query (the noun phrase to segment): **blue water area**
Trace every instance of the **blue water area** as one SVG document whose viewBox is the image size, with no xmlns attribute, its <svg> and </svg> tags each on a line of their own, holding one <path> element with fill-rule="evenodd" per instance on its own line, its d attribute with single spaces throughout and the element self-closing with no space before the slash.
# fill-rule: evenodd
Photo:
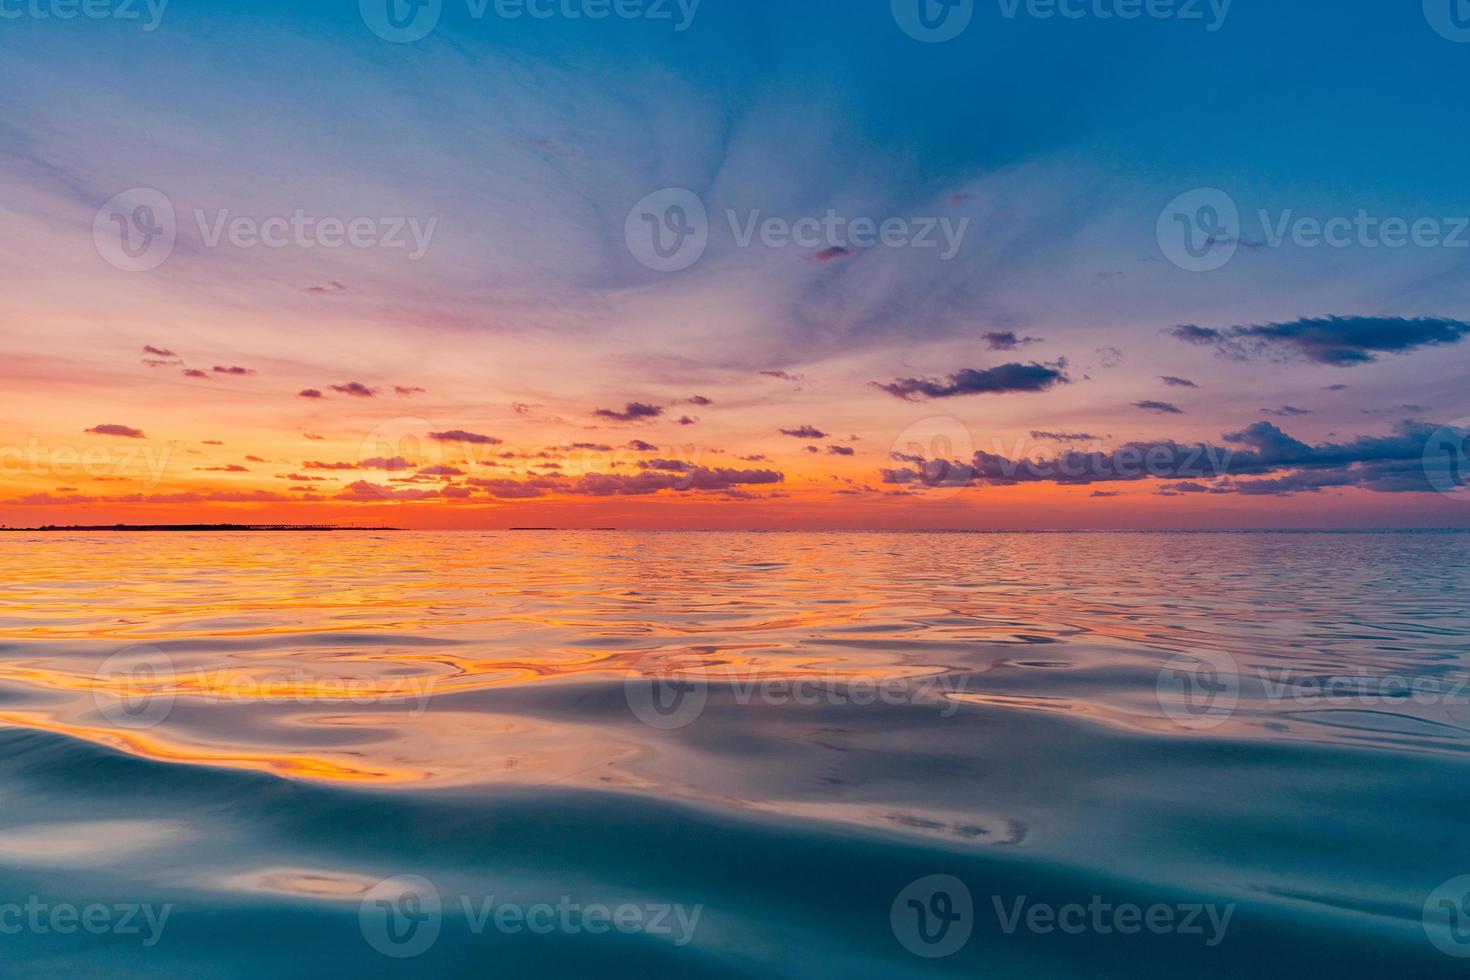
<svg viewBox="0 0 1470 980">
<path fill-rule="evenodd" d="M 1465 534 L 724 534 L 378 535 L 194 536 L 70 536 L 0 543 L 12 572 L 0 601 L 0 974 L 31 977 L 601 976 L 630 977 L 1464 976 L 1470 965 L 1470 786 Z"/>
</svg>

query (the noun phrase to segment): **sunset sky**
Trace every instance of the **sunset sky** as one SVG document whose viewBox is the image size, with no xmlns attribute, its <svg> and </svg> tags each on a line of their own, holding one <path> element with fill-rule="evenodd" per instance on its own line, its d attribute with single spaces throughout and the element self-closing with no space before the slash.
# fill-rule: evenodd
<svg viewBox="0 0 1470 980">
<path fill-rule="evenodd" d="M 1470 494 L 1460 490 L 1470 355 L 1470 219 L 1462 100 L 1470 50 L 1416 4 L 1199 4 L 1203 18 L 1045 18 L 984 2 L 955 39 L 918 38 L 887 3 L 627 0 L 639 17 L 506 17 L 467 0 L 445 0 L 421 38 L 391 37 L 372 1 L 254 4 L 247 14 L 210 0 L 136 3 L 140 17 L 0 19 L 0 197 L 9 268 L 0 297 L 0 524 L 369 522 L 422 528 L 539 526 L 865 528 L 1470 526 Z M 666 269 L 642 233 L 694 230 Z M 1425 469 L 1448 431 L 1460 448 Z M 760 222 L 798 224 L 797 242 Z"/>
</svg>

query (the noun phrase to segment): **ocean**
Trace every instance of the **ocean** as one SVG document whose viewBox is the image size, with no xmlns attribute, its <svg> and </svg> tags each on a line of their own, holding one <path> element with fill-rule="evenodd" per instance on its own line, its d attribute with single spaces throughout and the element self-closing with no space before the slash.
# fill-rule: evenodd
<svg viewBox="0 0 1470 980">
<path fill-rule="evenodd" d="M 0 974 L 29 977 L 890 977 L 1463 976 L 1470 967 L 1470 615 L 1470 537 L 1461 533 L 8 533 L 0 550 Z"/>
</svg>

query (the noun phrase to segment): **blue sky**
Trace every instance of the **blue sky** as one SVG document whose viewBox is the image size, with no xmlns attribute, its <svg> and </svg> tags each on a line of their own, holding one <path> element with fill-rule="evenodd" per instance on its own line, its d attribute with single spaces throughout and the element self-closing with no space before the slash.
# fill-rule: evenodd
<svg viewBox="0 0 1470 980">
<path fill-rule="evenodd" d="M 1418 4 L 1161 4 L 1172 17 L 1102 18 L 1119 0 L 1087 0 L 1078 19 L 1006 13 L 1011 0 L 976 3 L 968 29 L 948 43 L 923 43 L 903 31 L 889 4 L 753 0 L 656 3 L 669 19 L 505 18 L 448 0 L 434 29 L 414 43 L 389 43 L 369 29 L 373 4 L 171 0 L 153 30 L 140 0 L 140 20 L 34 17 L 54 0 L 24 0 L 0 24 L 0 82 L 13 97 L 0 127 L 0 177 L 19 273 L 13 313 L 48 327 L 18 341 L 40 375 L 56 369 L 43 337 L 135 351 L 151 332 L 298 368 L 361 374 L 414 356 L 438 360 L 424 372 L 468 386 L 459 351 L 494 342 L 489 381 L 538 402 L 636 400 L 646 388 L 727 385 L 730 400 L 779 412 L 769 392 L 737 396 L 735 379 L 778 370 L 808 378 L 819 410 L 881 443 L 908 423 L 867 384 L 1000 366 L 985 333 L 1040 338 L 1010 360 L 1066 365 L 1078 383 L 1047 401 L 970 402 L 961 422 L 1011 431 L 1068 424 L 1120 437 L 1213 438 L 1260 418 L 1260 410 L 1312 401 L 1291 433 L 1309 442 L 1356 436 L 1393 421 L 1389 408 L 1439 424 L 1463 416 L 1464 347 L 1453 344 L 1395 350 L 1351 372 L 1299 359 L 1228 359 L 1165 334 L 1180 323 L 1223 329 L 1333 316 L 1466 318 L 1467 248 L 1270 244 L 1258 217 L 1432 220 L 1442 236 L 1470 211 L 1462 191 L 1466 138 L 1455 98 L 1470 67 L 1470 45 L 1441 37 Z M 327 214 L 434 218 L 433 246 L 421 262 L 380 251 L 224 250 L 205 244 L 193 214 L 267 215 L 298 209 Z M 795 219 L 825 214 L 965 221 L 963 248 L 948 262 L 917 248 L 823 256 L 737 244 L 725 214 Z M 86 230 L 103 201 L 136 187 L 160 188 L 183 215 L 175 254 L 147 279 L 98 273 Z M 692 267 L 671 276 L 644 268 L 624 241 L 629 208 L 663 187 L 693 190 L 711 214 L 709 248 Z M 1229 263 L 1204 273 L 1175 266 L 1156 232 L 1165 204 L 1199 187 L 1223 190 L 1243 215 Z M 1210 378 L 1166 432 L 1134 405 L 1159 399 L 1159 376 Z M 339 302 L 322 309 L 301 293 L 341 283 Z M 1327 404 L 1322 389 L 1350 381 L 1353 394 Z M 557 0 L 557 10 L 587 10 L 587 0 Z"/>
</svg>

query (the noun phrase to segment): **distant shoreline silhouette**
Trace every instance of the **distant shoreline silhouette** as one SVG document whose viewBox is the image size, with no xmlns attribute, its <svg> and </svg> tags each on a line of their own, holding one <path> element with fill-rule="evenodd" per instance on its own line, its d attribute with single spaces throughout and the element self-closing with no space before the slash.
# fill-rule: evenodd
<svg viewBox="0 0 1470 980">
<path fill-rule="evenodd" d="M 364 531 L 396 531 L 401 529 L 390 527 L 366 527 L 322 525 L 202 524 L 136 525 L 117 524 L 113 525 L 62 526 L 50 525 L 28 528 L 0 528 L 0 531 L 19 532 L 180 532 L 217 532 Z"/>
</svg>

